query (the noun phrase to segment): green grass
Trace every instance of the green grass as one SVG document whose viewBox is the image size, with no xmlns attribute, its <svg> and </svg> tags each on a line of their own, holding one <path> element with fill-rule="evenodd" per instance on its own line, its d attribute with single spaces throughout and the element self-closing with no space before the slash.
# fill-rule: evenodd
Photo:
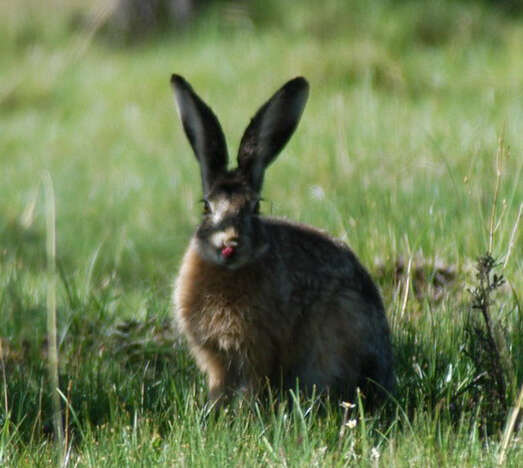
<svg viewBox="0 0 523 468">
<path fill-rule="evenodd" d="M 501 271 L 508 283 L 498 293 L 492 311 L 506 346 L 508 398 L 513 403 L 523 379 L 523 322 L 521 315 L 523 264 L 521 226 L 511 238 L 523 197 L 523 18 L 492 7 L 492 2 L 352 1 L 254 2 L 242 21 L 234 21 L 223 4 L 209 10 L 182 33 L 164 34 L 132 46 L 113 44 L 79 27 L 78 17 L 89 9 L 83 3 L 53 0 L 53 14 L 38 2 L 26 0 L 23 6 L 0 5 L 0 336 L 2 347 L 0 386 L 0 466 L 47 466 L 58 459 L 53 441 L 51 401 L 48 389 L 46 227 L 43 173 L 50 172 L 55 189 L 58 276 L 57 305 L 60 388 L 68 404 L 68 462 L 73 466 L 345 466 L 494 466 L 499 455 L 502 423 L 490 420 L 473 381 L 478 372 L 467 350 L 466 325 L 471 299 L 467 289 L 474 281 L 473 263 L 488 248 L 490 219 L 496 183 L 496 156 L 501 140 L 509 155 L 504 160 L 498 199 L 493 254 L 503 259 L 511 247 L 511 257 Z M 170 291 L 183 251 L 198 220 L 199 171 L 174 109 L 169 83 L 170 72 L 182 73 L 218 114 L 227 135 L 232 157 L 251 114 L 286 80 L 301 73 L 311 82 L 311 96 L 297 134 L 266 175 L 264 211 L 320 226 L 349 243 L 380 284 L 392 328 L 398 380 L 395 402 L 382 411 L 359 419 L 339 437 L 344 411 L 335 404 L 299 397 L 293 406 L 248 402 L 219 416 L 207 413 L 205 382 L 171 328 Z M 509 447 L 507 466 L 520 466 L 523 462 L 521 431 Z M 405 265 L 413 258 L 409 296 L 404 304 L 406 275 L 396 271 L 399 263 Z M 449 280 L 438 283 L 439 274 L 453 270 Z"/>
</svg>

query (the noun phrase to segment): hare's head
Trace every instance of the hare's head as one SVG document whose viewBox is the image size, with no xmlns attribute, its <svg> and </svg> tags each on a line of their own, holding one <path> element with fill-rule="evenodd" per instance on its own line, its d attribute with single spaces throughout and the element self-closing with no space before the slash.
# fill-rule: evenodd
<svg viewBox="0 0 523 468">
<path fill-rule="evenodd" d="M 249 124 L 242 138 L 237 157 L 238 167 L 228 171 L 228 154 L 224 135 L 216 116 L 181 76 L 172 75 L 171 80 L 179 113 L 185 132 L 200 166 L 204 203 L 203 219 L 197 231 L 196 236 L 201 254 L 208 260 L 231 269 L 236 269 L 254 260 L 267 250 L 268 246 L 259 217 L 259 201 L 265 170 L 283 148 L 296 128 L 308 97 L 308 84 L 304 78 L 298 77 L 288 82 L 271 97 L 258 111 Z"/>
</svg>

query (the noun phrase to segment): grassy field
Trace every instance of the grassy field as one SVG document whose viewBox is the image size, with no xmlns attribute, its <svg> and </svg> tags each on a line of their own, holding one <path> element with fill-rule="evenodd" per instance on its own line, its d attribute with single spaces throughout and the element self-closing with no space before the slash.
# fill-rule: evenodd
<svg viewBox="0 0 523 468">
<path fill-rule="evenodd" d="M 477 257 L 489 250 L 501 263 L 495 271 L 506 279 L 490 309 L 501 354 L 508 406 L 514 405 L 523 379 L 523 239 L 517 223 L 523 200 L 523 16 L 495 8 L 492 2 L 454 1 L 335 0 L 291 2 L 261 1 L 239 10 L 223 3 L 208 11 L 182 32 L 157 35 L 130 45 L 108 42 L 96 27 L 104 11 L 88 2 L 25 0 L 0 4 L 0 466 L 47 466 L 62 463 L 74 466 L 494 466 L 502 455 L 507 466 L 523 466 L 523 447 L 521 429 L 504 448 L 502 440 L 508 410 L 496 404 L 483 341 L 473 333 L 470 288 L 477 285 L 474 267 Z M 294 395 L 296 404 L 247 402 L 215 416 L 207 411 L 205 383 L 171 326 L 170 291 L 183 252 L 199 217 L 201 192 L 198 169 L 175 112 L 168 80 L 172 71 L 184 75 L 219 115 L 233 155 L 251 114 L 287 79 L 301 74 L 310 81 L 311 95 L 298 131 L 266 176 L 263 211 L 313 224 L 349 242 L 381 287 L 392 329 L 398 381 L 394 401 L 380 412 L 352 414 L 334 403 Z M 53 357 L 46 326 L 55 280 L 56 290 L 60 401 L 64 410 L 65 449 L 57 449 L 47 362 Z M 56 275 L 48 270 L 46 246 L 52 201 L 56 202 Z"/>
</svg>

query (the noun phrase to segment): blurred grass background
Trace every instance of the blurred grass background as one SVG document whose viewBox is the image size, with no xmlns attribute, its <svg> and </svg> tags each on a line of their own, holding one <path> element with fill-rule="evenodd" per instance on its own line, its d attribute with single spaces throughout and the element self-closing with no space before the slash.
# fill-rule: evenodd
<svg viewBox="0 0 523 468">
<path fill-rule="evenodd" d="M 512 400 L 523 378 L 521 300 L 523 281 L 522 237 L 516 223 L 523 198 L 522 174 L 523 160 L 523 9 L 517 1 L 291 0 L 201 2 L 187 18 L 152 25 L 114 23 L 116 2 L 46 1 L 0 3 L 0 333 L 5 400 L 0 413 L 0 463 L 44 465 L 50 456 L 48 398 L 46 394 L 46 298 L 45 213 L 41 183 L 43 171 L 51 172 L 57 203 L 58 315 L 62 392 L 71 381 L 71 406 L 77 413 L 74 429 L 79 446 L 74 449 L 80 465 L 100 466 L 102 456 L 116 465 L 120 457 L 150 456 L 150 463 L 187 464 L 276 462 L 341 464 L 369 459 L 363 445 L 380 431 L 385 435 L 378 445 L 391 463 L 407 464 L 439 454 L 441 464 L 451 466 L 458 458 L 473 466 L 491 462 L 496 453 L 471 436 L 486 426 L 474 418 L 473 365 L 464 353 L 466 313 L 470 299 L 466 289 L 474 280 L 473 260 L 488 248 L 490 219 L 496 183 L 496 153 L 504 152 L 492 254 L 508 260 L 503 271 L 508 283 L 499 295 L 495 313 L 506 344 L 511 378 L 508 391 Z M 185 352 L 171 347 L 169 295 L 180 259 L 199 216 L 199 171 L 175 112 L 168 81 L 172 71 L 184 75 L 219 116 L 227 136 L 232 160 L 245 126 L 257 108 L 286 80 L 301 74 L 311 82 L 311 96 L 296 134 L 266 176 L 264 211 L 316 225 L 347 241 L 380 284 L 393 328 L 398 370 L 399 406 L 415 429 L 406 432 L 402 418 L 385 427 L 376 425 L 338 444 L 338 416 L 306 420 L 307 448 L 291 435 L 282 456 L 275 439 L 269 441 L 276 458 L 259 435 L 278 428 L 247 413 L 225 436 L 227 420 L 200 422 L 205 387 Z M 140 420 L 145 434 L 120 445 L 128 423 L 136 431 Z M 415 259 L 407 304 L 402 303 L 409 257 Z M 208 457 L 217 429 L 223 432 L 216 460 Z M 158 433 L 150 453 L 137 448 Z M 252 436 L 240 444 L 243 422 Z M 512 459 L 515 467 L 523 457 L 521 446 Z M 351 442 L 357 445 L 355 459 L 348 455 Z M 285 427 L 284 415 L 275 414 L 274 419 Z M 435 410 L 449 413 L 440 422 Z M 105 448 L 94 449 L 106 437 Z"/>
</svg>

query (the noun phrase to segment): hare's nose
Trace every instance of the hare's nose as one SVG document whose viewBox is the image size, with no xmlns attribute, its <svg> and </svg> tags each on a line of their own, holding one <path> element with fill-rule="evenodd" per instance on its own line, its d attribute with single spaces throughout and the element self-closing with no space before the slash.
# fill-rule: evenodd
<svg viewBox="0 0 523 468">
<path fill-rule="evenodd" d="M 237 237 L 233 237 L 235 238 L 228 238 L 224 240 L 224 246 L 229 247 L 237 247 L 239 242 Z"/>
<path fill-rule="evenodd" d="M 224 230 L 214 233 L 211 237 L 211 243 L 217 248 L 222 248 L 227 247 L 234 248 L 238 247 L 239 243 L 239 234 L 235 228 L 231 227 Z"/>
<path fill-rule="evenodd" d="M 223 239 L 223 244 L 226 246 L 235 247 L 238 245 L 239 239 L 239 234 L 236 228 L 235 228 L 231 226 L 231 227 L 226 228 L 223 233 L 224 234 Z"/>
</svg>

